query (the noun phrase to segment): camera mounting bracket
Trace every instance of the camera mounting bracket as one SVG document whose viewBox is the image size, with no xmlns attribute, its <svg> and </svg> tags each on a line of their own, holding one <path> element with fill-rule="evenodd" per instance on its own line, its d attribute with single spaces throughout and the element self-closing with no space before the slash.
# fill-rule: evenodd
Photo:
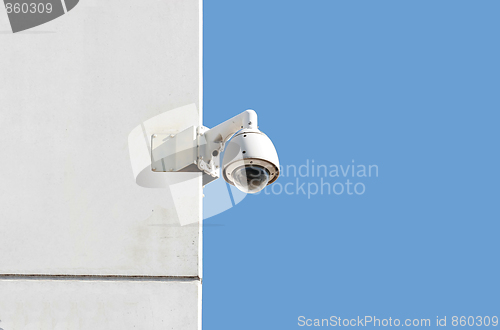
<svg viewBox="0 0 500 330">
<path fill-rule="evenodd" d="M 176 134 L 153 134 L 151 142 L 151 159 L 152 171 L 157 172 L 203 172 L 203 186 L 214 180 L 220 177 L 220 155 L 224 150 L 226 142 L 236 133 L 242 129 L 258 129 L 257 122 L 257 114 L 252 110 L 247 110 L 242 113 L 210 129 L 203 126 L 192 126 Z"/>
</svg>

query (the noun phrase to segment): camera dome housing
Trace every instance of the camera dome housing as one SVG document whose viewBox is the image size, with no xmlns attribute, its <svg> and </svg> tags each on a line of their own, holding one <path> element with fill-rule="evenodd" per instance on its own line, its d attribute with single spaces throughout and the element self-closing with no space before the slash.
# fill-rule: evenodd
<svg viewBox="0 0 500 330">
<path fill-rule="evenodd" d="M 257 193 L 278 179 L 280 173 L 278 156 L 274 145 L 267 135 L 256 129 L 243 129 L 234 136 L 226 146 L 223 161 L 223 178 L 230 184 L 235 186 L 242 191 L 248 193 Z"/>
<path fill-rule="evenodd" d="M 248 165 L 244 165 L 237 168 L 233 171 L 232 178 L 235 186 L 240 190 L 246 193 L 255 193 L 260 191 L 266 187 L 269 182 L 270 176 L 269 171 L 265 168 L 261 166 Z"/>
</svg>

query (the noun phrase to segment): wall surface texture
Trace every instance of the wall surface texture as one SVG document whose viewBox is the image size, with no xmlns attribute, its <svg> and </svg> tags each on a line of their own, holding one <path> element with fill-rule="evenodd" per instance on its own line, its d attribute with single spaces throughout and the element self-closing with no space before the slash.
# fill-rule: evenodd
<svg viewBox="0 0 500 330">
<path fill-rule="evenodd" d="M 130 131 L 151 118 L 184 106 L 197 109 L 201 121 L 200 64 L 200 4 L 197 0 L 169 1 L 99 1 L 87 0 L 80 3 L 68 14 L 36 28 L 12 35 L 6 13 L 0 8 L 0 140 L 2 156 L 0 164 L 0 243 L 0 328 L 6 330 L 29 329 L 87 329 L 91 328 L 180 329 L 198 329 L 201 323 L 201 184 L 196 178 L 183 183 L 184 195 L 179 199 L 175 191 L 167 188 L 152 189 L 139 186 L 135 181 L 128 144 Z M 188 225 L 182 226 L 180 216 L 191 216 Z M 180 209 L 189 205 L 188 214 Z"/>
</svg>

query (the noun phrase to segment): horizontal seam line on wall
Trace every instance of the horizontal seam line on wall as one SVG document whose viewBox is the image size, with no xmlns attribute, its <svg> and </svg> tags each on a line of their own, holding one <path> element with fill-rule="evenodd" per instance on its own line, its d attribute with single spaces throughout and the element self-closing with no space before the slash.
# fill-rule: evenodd
<svg viewBox="0 0 500 330">
<path fill-rule="evenodd" d="M 201 278 L 197 276 L 159 276 L 137 275 L 65 275 L 32 274 L 0 274 L 0 280 L 48 280 L 71 281 L 143 281 L 147 281 L 182 282 L 201 281 Z"/>
</svg>

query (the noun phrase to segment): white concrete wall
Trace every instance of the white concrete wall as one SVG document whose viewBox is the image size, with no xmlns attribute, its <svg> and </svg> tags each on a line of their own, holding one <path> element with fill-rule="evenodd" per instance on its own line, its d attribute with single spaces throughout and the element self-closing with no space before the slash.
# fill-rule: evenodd
<svg viewBox="0 0 500 330">
<path fill-rule="evenodd" d="M 202 285 L 195 282 L 130 281 L 40 280 L 22 280 L 18 279 L 13 281 L 5 280 L 0 281 L 0 291 L 2 295 L 0 302 L 0 328 L 7 330 L 21 329 L 26 330 L 44 329 L 49 330 L 124 329 L 152 330 L 163 329 L 198 329 L 198 295 Z"/>
<path fill-rule="evenodd" d="M 11 34 L 4 8 L 0 9 L 0 139 L 2 160 L 0 164 L 0 292 L 0 328 L 6 330 L 36 328 L 66 328 L 64 324 L 78 324 L 78 328 L 129 328 L 160 329 L 167 323 L 174 329 L 195 329 L 200 325 L 201 229 L 201 185 L 191 182 L 190 192 L 191 226 L 180 226 L 179 212 L 169 189 L 148 189 L 136 185 L 129 155 L 128 136 L 133 129 L 148 119 L 178 107 L 194 103 L 200 110 L 200 6 L 198 0 L 133 1 L 113 0 L 101 1 L 83 0 L 69 13 L 51 22 L 18 34 Z M 109 278 L 83 281 L 76 275 L 121 276 L 116 282 Z M 65 275 L 65 277 L 45 277 L 41 280 L 23 275 Z M 142 280 L 133 279 L 126 276 L 143 276 Z M 98 314 L 97 321 L 87 318 Z M 150 277 L 161 277 L 151 283 Z"/>
</svg>

